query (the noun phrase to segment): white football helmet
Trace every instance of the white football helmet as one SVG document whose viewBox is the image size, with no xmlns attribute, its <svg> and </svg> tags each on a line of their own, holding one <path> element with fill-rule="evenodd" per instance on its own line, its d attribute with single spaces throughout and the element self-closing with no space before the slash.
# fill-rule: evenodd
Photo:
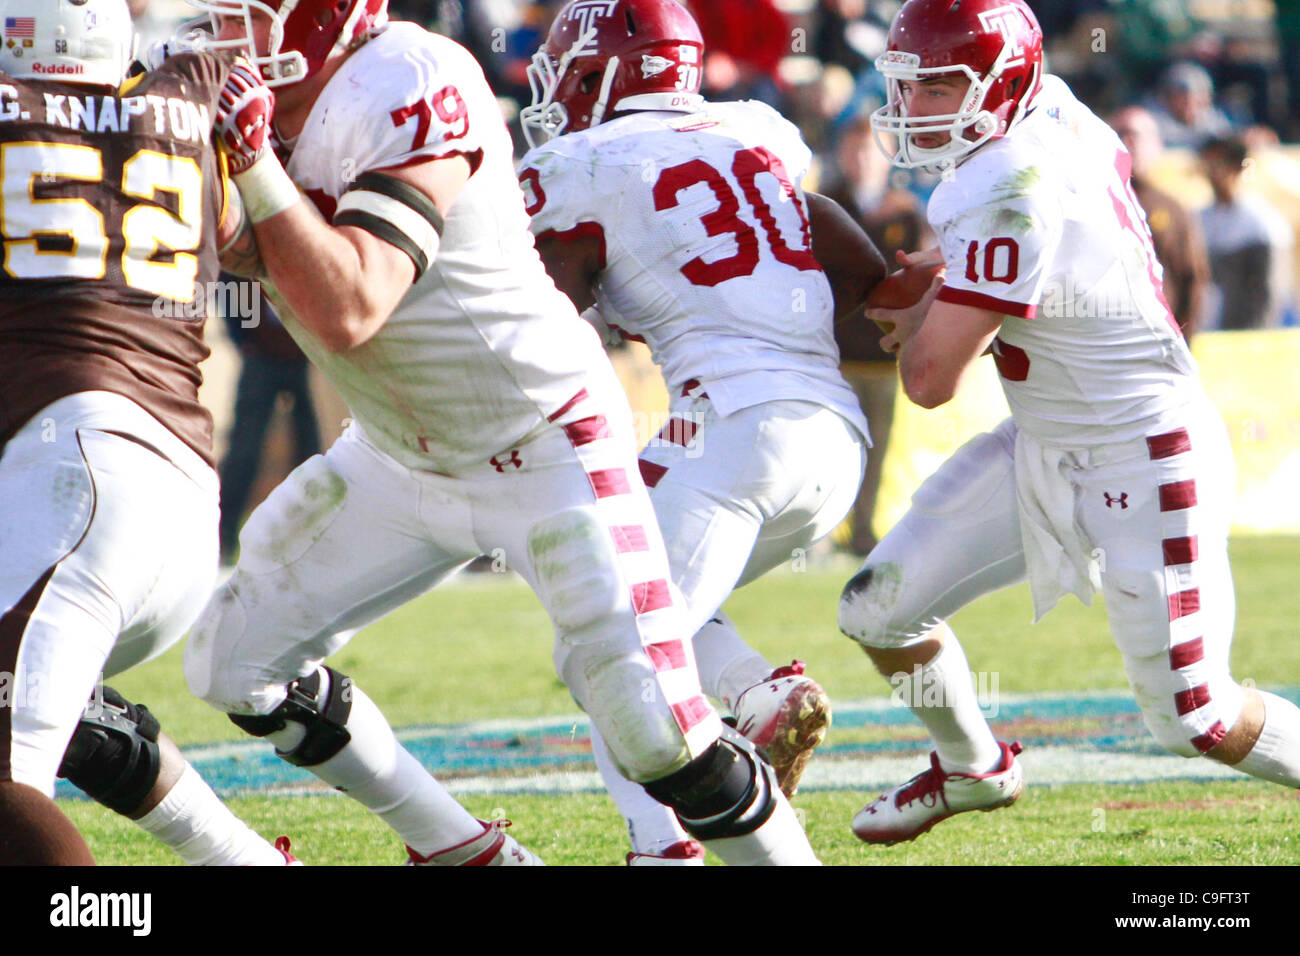
<svg viewBox="0 0 1300 956">
<path fill-rule="evenodd" d="M 15 78 L 52 79 L 64 82 L 120 86 L 134 53 L 135 35 L 126 0 L 0 0 L 0 24 L 3 34 L 0 44 L 0 70 Z"/>
</svg>

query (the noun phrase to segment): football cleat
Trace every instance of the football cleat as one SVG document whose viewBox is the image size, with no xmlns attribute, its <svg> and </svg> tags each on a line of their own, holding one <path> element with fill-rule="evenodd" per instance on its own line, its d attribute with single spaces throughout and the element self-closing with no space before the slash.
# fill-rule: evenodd
<svg viewBox="0 0 1300 956">
<path fill-rule="evenodd" d="M 512 822 L 508 820 L 497 820 L 490 823 L 479 820 L 484 829 L 482 834 L 455 846 L 424 856 L 407 845 L 408 858 L 405 865 L 412 866 L 545 866 L 541 859 L 523 847 L 504 831 Z"/>
<path fill-rule="evenodd" d="M 292 855 L 290 841 L 287 836 L 280 836 L 274 842 L 273 846 L 283 857 L 285 866 L 303 866 L 302 862 Z"/>
<path fill-rule="evenodd" d="M 788 797 L 793 796 L 814 748 L 821 743 L 831 722 L 830 700 L 817 682 L 803 675 L 804 662 L 795 660 L 790 665 L 777 668 L 767 680 L 749 688 L 737 699 L 734 709 L 737 730 L 764 752 L 776 772 L 781 791 Z"/>
<path fill-rule="evenodd" d="M 705 866 L 705 855 L 703 846 L 696 840 L 685 840 L 673 844 L 657 854 L 629 852 L 626 857 L 627 866 Z"/>
<path fill-rule="evenodd" d="M 938 823 L 958 813 L 975 810 L 988 811 L 1010 805 L 1018 798 L 1023 787 L 1023 771 L 1016 757 L 1023 750 L 1019 742 L 1008 744 L 999 741 L 1003 756 L 996 768 L 983 774 L 949 774 L 942 769 L 937 753 L 931 752 L 931 768 L 914 777 L 906 783 L 883 794 L 856 814 L 852 823 L 853 833 L 863 841 L 874 844 L 893 844 L 911 840 L 926 832 Z"/>
</svg>

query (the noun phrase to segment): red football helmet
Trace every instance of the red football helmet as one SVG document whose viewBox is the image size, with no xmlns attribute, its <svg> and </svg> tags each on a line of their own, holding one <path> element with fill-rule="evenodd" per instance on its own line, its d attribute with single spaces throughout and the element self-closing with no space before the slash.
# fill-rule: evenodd
<svg viewBox="0 0 1300 956">
<path fill-rule="evenodd" d="M 573 0 L 559 11 L 542 48 L 535 55 L 527 72 L 534 100 L 520 114 L 527 141 L 534 146 L 561 134 L 598 125 L 609 115 L 622 110 L 671 110 L 689 112 L 699 108 L 703 42 L 695 19 L 675 0 Z"/>
<path fill-rule="evenodd" d="M 386 0 L 187 0 L 190 4 L 212 16 L 214 34 L 220 30 L 218 18 L 242 20 L 244 27 L 243 35 L 237 39 L 210 40 L 203 44 L 205 49 L 235 49 L 251 57 L 269 87 L 298 82 L 314 74 L 333 56 L 345 51 L 382 31 L 388 21 Z M 265 50 L 255 49 L 254 12 L 270 17 L 269 41 Z"/>
<path fill-rule="evenodd" d="M 871 117 L 875 130 L 897 134 L 898 148 L 892 159 L 896 166 L 942 171 L 991 139 L 1007 134 L 1023 116 L 1041 84 L 1042 32 L 1034 14 L 1023 0 L 908 0 L 891 25 L 886 52 L 877 59 L 876 67 L 888 80 L 888 102 Z M 908 117 L 898 82 L 917 82 L 947 74 L 960 74 L 971 81 L 959 112 L 925 117 Z M 918 147 L 911 136 L 949 132 L 949 142 L 933 148 Z"/>
</svg>

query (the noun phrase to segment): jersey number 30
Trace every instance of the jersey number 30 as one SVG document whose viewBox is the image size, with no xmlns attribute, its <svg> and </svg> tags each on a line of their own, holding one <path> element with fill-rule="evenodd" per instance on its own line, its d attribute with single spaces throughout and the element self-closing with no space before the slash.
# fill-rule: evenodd
<svg viewBox="0 0 1300 956">
<path fill-rule="evenodd" d="M 699 158 L 663 170 L 653 188 L 655 210 L 661 212 L 679 205 L 679 193 L 701 182 L 711 188 L 719 207 L 700 218 L 708 236 L 734 235 L 737 249 L 734 254 L 711 262 L 697 257 L 686 263 L 680 270 L 692 284 L 711 287 L 731 279 L 753 274 L 759 263 L 758 239 L 754 229 L 739 217 L 740 201 L 731 183 L 716 169 Z M 820 271 L 820 266 L 812 253 L 809 221 L 780 158 L 762 146 L 737 151 L 730 169 L 765 234 L 772 254 L 780 262 L 803 271 Z M 802 248 L 792 249 L 785 240 L 771 208 L 758 189 L 757 178 L 760 173 L 768 173 L 776 178 L 783 195 L 796 210 L 801 224 Z"/>
<path fill-rule="evenodd" d="M 20 279 L 72 278 L 101 279 L 106 275 L 110 242 L 103 214 L 86 198 L 35 198 L 38 185 L 65 182 L 100 183 L 104 178 L 102 151 L 92 146 L 38 142 L 19 142 L 0 145 L 0 227 L 4 241 L 3 269 L 7 275 Z M 182 302 L 194 298 L 198 264 L 195 253 L 202 238 L 202 173 L 195 160 L 141 148 L 122 164 L 121 189 L 126 196 L 145 200 L 124 212 L 121 225 L 122 242 L 121 269 L 125 283 L 131 288 Z M 155 203 L 158 193 L 169 193 L 176 198 L 176 214 Z"/>
</svg>

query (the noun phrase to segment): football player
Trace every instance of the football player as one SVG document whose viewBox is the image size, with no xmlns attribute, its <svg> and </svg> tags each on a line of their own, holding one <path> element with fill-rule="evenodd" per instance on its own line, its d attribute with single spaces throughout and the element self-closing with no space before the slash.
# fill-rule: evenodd
<svg viewBox="0 0 1300 956">
<path fill-rule="evenodd" d="M 911 510 L 871 554 L 843 592 L 839 623 L 867 652 L 882 674 L 907 676 L 910 706 L 936 742 L 929 769 L 862 808 L 853 821 L 854 833 L 871 844 L 909 840 L 957 812 L 1006 806 L 1023 787 L 1017 746 L 995 740 L 976 700 L 966 659 L 946 620 L 959 607 L 1028 576 L 1038 618 L 1068 592 L 1085 601 L 1102 591 L 1112 632 L 1148 730 L 1163 747 L 1185 757 L 1207 756 L 1256 777 L 1300 786 L 1300 710 L 1282 698 L 1237 684 L 1227 668 L 1235 607 L 1226 547 L 1233 482 L 1231 451 L 1222 421 L 1202 389 L 1193 360 L 1166 303 L 1146 223 L 1129 184 L 1129 156 L 1114 133 L 1041 66 L 1042 35 L 1033 13 L 1022 0 L 910 0 L 899 12 L 877 65 L 888 81 L 888 102 L 875 116 L 876 127 L 898 136 L 897 164 L 943 174 L 927 210 L 940 249 L 913 257 L 913 262 L 942 258 L 947 274 L 916 308 L 872 314 L 892 329 L 883 344 L 898 351 L 902 382 L 912 401 L 929 408 L 949 401 L 978 357 L 991 350 L 1013 415 L 1007 422 L 961 447 L 916 493 Z"/>
<path fill-rule="evenodd" d="M 153 715 L 107 688 L 91 697 L 98 680 L 160 654 L 184 634 L 210 594 L 216 573 L 218 500 L 209 414 L 198 402 L 199 362 L 207 356 L 200 309 L 190 307 L 217 276 L 218 229 L 234 232 L 211 130 L 230 64 L 210 54 L 185 55 L 120 89 L 134 42 L 125 0 L 2 0 L 7 43 L 0 49 L 0 228 L 5 250 L 0 285 L 0 688 L 0 863 L 81 864 L 93 862 L 85 842 L 51 800 L 56 772 L 175 848 L 190 864 L 284 864 L 284 855 L 232 816 L 161 731 Z"/>
<path fill-rule="evenodd" d="M 694 18 L 675 0 L 575 1 L 560 10 L 529 71 L 534 100 L 520 117 L 533 148 L 518 169 L 540 254 L 557 285 L 601 332 L 648 343 L 673 398 L 669 420 L 639 459 L 663 533 L 674 581 L 685 597 L 703 688 L 733 710 L 739 730 L 768 752 L 789 795 L 830 719 L 828 698 L 798 663 L 777 669 L 744 643 L 720 607 L 732 590 L 799 555 L 839 524 L 857 497 L 869 438 L 866 419 L 838 368 L 832 288 L 818 260 L 842 261 L 865 293 L 884 273 L 884 262 L 867 237 L 828 200 L 800 189 L 812 157 L 795 127 L 762 102 L 705 103 L 699 93 L 704 47 Z M 702 862 L 702 855 L 663 806 L 618 775 L 597 738 L 593 744 L 602 776 L 629 824 L 635 864 Z"/>
<path fill-rule="evenodd" d="M 248 51 L 258 70 L 244 76 L 225 131 L 233 175 L 246 202 L 263 265 L 278 292 L 286 327 L 347 400 L 355 419 L 341 440 L 292 474 L 244 525 L 238 568 L 204 611 L 187 647 L 185 667 L 191 688 L 251 733 L 271 740 L 281 754 L 366 805 L 402 836 L 411 862 L 454 865 L 537 862 L 497 828 L 472 818 L 397 741 L 375 704 L 343 674 L 322 665 L 356 630 L 432 587 L 475 556 L 498 549 L 539 595 L 555 626 L 556 669 L 604 737 L 619 768 L 676 810 L 688 831 L 732 863 L 813 863 L 816 859 L 770 768 L 746 739 L 727 730 L 700 691 L 681 600 L 670 583 L 667 556 L 637 465 L 630 410 L 597 338 L 547 276 L 535 251 L 514 173 L 511 141 L 480 67 L 462 47 L 409 23 L 388 23 L 384 0 L 195 0 L 215 17 L 216 44 Z M 272 123 L 287 165 L 265 142 Z"/>
</svg>

